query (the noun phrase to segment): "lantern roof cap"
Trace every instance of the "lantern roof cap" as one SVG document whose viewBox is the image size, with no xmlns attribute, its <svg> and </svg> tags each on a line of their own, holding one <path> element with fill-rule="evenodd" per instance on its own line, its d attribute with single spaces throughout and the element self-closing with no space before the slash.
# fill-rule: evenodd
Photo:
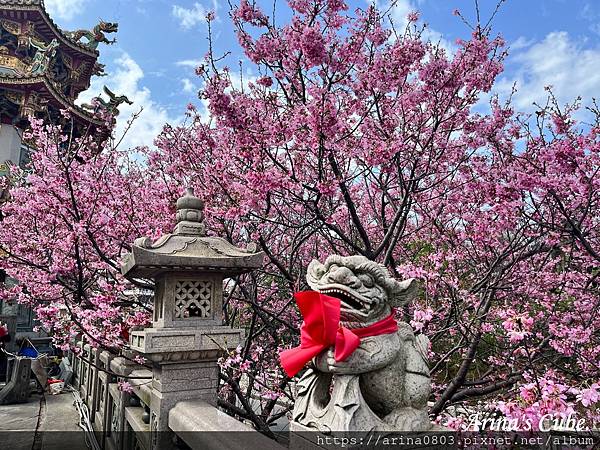
<svg viewBox="0 0 600 450">
<path fill-rule="evenodd" d="M 223 238 L 205 235 L 204 216 L 204 202 L 194 195 L 193 189 L 188 188 L 184 196 L 177 201 L 177 225 L 172 234 L 165 235 L 154 242 L 148 237 L 139 238 L 133 244 L 131 253 L 127 254 L 122 263 L 122 274 L 129 278 L 152 278 L 168 272 L 221 272 L 228 276 L 248 272 L 263 266 L 264 252 L 257 252 L 256 244 L 251 244 L 244 248 L 237 247 Z"/>
</svg>

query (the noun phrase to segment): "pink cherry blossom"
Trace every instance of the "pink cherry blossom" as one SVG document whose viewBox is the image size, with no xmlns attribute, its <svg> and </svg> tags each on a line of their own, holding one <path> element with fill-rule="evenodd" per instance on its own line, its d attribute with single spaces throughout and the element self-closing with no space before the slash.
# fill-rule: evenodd
<svg viewBox="0 0 600 450">
<path fill-rule="evenodd" d="M 123 392 L 128 393 L 132 393 L 133 391 L 133 387 L 130 382 L 124 381 L 119 381 L 118 384 L 118 389 Z"/>
</svg>

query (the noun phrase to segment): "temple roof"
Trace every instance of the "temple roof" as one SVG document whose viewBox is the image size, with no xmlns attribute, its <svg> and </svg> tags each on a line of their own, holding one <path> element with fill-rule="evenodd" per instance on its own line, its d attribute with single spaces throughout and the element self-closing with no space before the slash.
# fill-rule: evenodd
<svg viewBox="0 0 600 450">
<path fill-rule="evenodd" d="M 88 111 L 76 105 L 68 98 L 58 90 L 54 86 L 46 75 L 35 76 L 0 74 L 0 87 L 13 91 L 31 91 L 41 95 L 51 101 L 53 100 L 64 109 L 69 111 L 77 117 L 88 123 L 98 126 L 104 124 L 101 120 L 95 117 Z"/>
<path fill-rule="evenodd" d="M 98 119 L 89 111 L 74 104 L 75 100 L 81 92 L 89 88 L 91 76 L 102 73 L 103 66 L 97 63 L 99 52 L 95 49 L 99 42 L 110 43 L 104 33 L 114 33 L 119 25 L 102 22 L 93 30 L 64 31 L 59 28 L 50 17 L 45 9 L 44 0 L 0 0 L 0 31 L 4 33 L 4 43 L 0 50 L 0 88 L 4 88 L 8 93 L 13 92 L 23 93 L 25 99 L 30 98 L 32 93 L 36 93 L 43 105 L 48 104 L 57 109 L 70 111 L 78 121 L 97 126 L 102 125 L 102 121 Z M 32 106 L 21 102 L 21 115 L 25 111 L 31 114 Z"/>
<path fill-rule="evenodd" d="M 35 18 L 35 13 L 39 14 L 39 21 L 36 22 L 36 31 L 42 34 L 48 35 L 50 33 L 56 37 L 60 42 L 73 51 L 91 58 L 96 59 L 99 55 L 98 51 L 72 39 L 66 35 L 50 17 L 45 9 L 44 0 L 0 0 L 0 13 L 6 11 L 3 15 L 10 20 L 31 20 Z M 33 16 L 29 15 L 34 12 Z"/>
</svg>

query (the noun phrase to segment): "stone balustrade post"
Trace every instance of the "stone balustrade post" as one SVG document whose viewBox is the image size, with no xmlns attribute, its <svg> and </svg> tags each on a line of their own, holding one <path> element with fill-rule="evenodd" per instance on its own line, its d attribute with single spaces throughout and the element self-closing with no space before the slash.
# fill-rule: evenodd
<svg viewBox="0 0 600 450">
<path fill-rule="evenodd" d="M 98 400 L 96 410 L 94 415 L 97 434 L 99 435 L 98 439 L 102 447 L 104 449 L 107 432 L 110 427 L 110 423 L 108 422 L 109 412 L 108 403 L 109 405 L 109 385 L 114 381 L 114 377 L 110 372 L 109 374 L 110 363 L 113 358 L 110 352 L 106 351 L 100 352 L 100 364 L 101 370 L 98 375 L 99 383 Z"/>
<path fill-rule="evenodd" d="M 155 284 L 154 307 L 152 327 L 139 331 L 132 331 L 130 339 L 131 349 L 140 353 L 153 364 L 151 389 L 150 424 L 152 435 L 152 448 L 169 448 L 169 411 L 180 401 L 199 400 L 215 405 L 219 381 L 217 359 L 227 351 L 235 348 L 243 342 L 243 330 L 222 326 L 223 282 L 225 278 L 253 270 L 261 266 L 264 256 L 252 245 L 246 249 L 238 248 L 221 238 L 206 236 L 203 221 L 203 202 L 188 189 L 186 195 L 177 201 L 177 225 L 173 233 L 162 237 L 153 243 L 147 237 L 136 240 L 129 255 L 124 259 L 122 271 L 127 278 L 152 279 Z"/>
<path fill-rule="evenodd" d="M 89 378 L 86 403 L 90 412 L 90 420 L 94 425 L 95 419 L 95 412 L 98 401 L 99 377 L 99 372 L 98 368 L 100 363 L 100 355 L 101 351 L 97 348 L 91 348 L 90 351 Z"/>
<path fill-rule="evenodd" d="M 71 358 L 71 364 L 73 368 L 73 378 L 72 382 L 73 386 L 79 390 L 79 388 L 82 382 L 81 377 L 81 366 L 82 368 L 81 355 L 82 355 L 81 350 L 83 343 L 79 340 L 75 345 L 75 347 L 80 350 L 70 352 Z"/>
<path fill-rule="evenodd" d="M 125 450 L 124 439 L 126 430 L 125 411 L 130 399 L 130 394 L 119 390 L 116 380 L 108 385 L 108 396 L 106 426 L 106 436 L 104 440 L 104 448 L 108 450 Z M 109 365 L 110 371 L 118 376 L 124 377 L 128 376 L 139 366 L 124 357 L 117 357 L 110 360 Z"/>
<path fill-rule="evenodd" d="M 89 362 L 91 359 L 91 348 L 89 344 L 83 343 L 81 357 L 80 380 L 79 387 L 79 391 L 82 399 L 87 405 L 87 400 L 89 395 L 90 387 L 90 375 L 91 375 Z"/>
</svg>

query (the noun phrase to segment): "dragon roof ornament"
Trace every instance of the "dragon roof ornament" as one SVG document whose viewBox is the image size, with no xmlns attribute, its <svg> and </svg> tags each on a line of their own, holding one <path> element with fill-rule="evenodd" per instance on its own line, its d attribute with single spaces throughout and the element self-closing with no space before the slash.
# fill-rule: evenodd
<svg viewBox="0 0 600 450">
<path fill-rule="evenodd" d="M 39 12 L 45 23 L 61 42 L 76 51 L 92 57 L 97 58 L 99 54 L 96 48 L 98 43 L 89 45 L 89 41 L 86 43 L 79 42 L 82 36 L 71 36 L 72 33 L 77 33 L 81 31 L 88 33 L 95 33 L 96 27 L 91 31 L 81 30 L 74 32 L 63 31 L 52 19 L 47 11 L 43 0 L 0 0 L 0 7 L 9 10 L 14 10 L 35 11 Z M 107 24 L 111 26 L 110 28 L 118 27 L 118 24 L 113 24 L 101 21 L 101 23 Z M 100 42 L 104 42 L 111 43 L 104 37 L 102 41 L 102 36 L 98 35 Z M 99 30 L 99 32 L 115 32 L 108 30 Z M 102 28 L 100 24 L 96 26 Z"/>
<path fill-rule="evenodd" d="M 65 33 L 67 37 L 74 41 L 91 49 L 95 50 L 101 42 L 110 45 L 116 43 L 116 39 L 109 40 L 106 36 L 106 34 L 118 32 L 118 23 L 106 22 L 100 19 L 100 22 L 91 30 L 82 29 Z M 80 42 L 84 37 L 87 42 Z"/>
</svg>

